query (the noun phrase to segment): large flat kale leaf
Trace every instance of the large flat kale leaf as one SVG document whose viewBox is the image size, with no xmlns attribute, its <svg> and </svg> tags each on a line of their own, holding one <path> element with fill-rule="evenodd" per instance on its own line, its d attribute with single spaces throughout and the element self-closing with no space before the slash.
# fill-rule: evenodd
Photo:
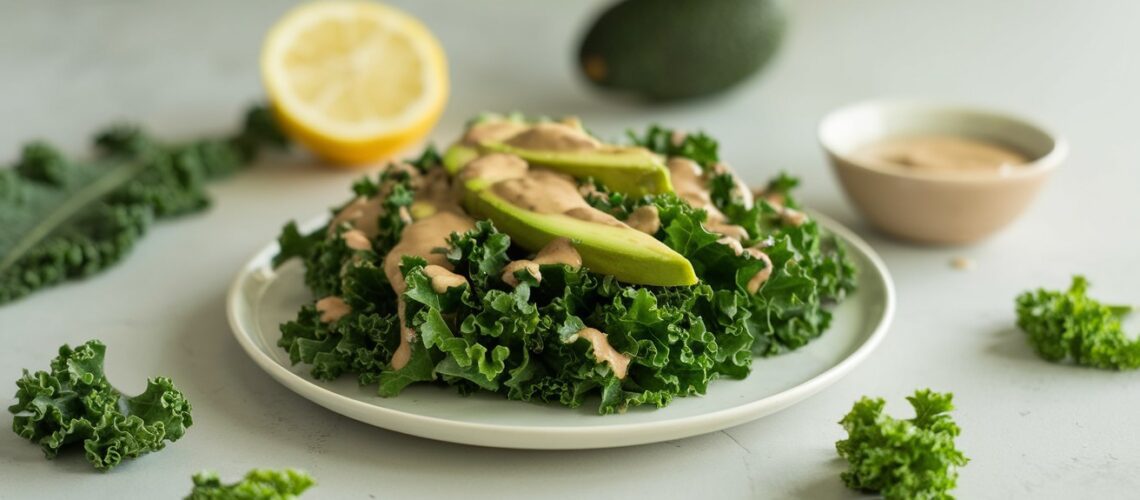
<svg viewBox="0 0 1140 500">
<path fill-rule="evenodd" d="M 14 300 L 47 286 L 92 275 L 123 259 L 154 220 L 203 210 L 209 203 L 204 183 L 233 172 L 252 162 L 263 144 L 282 146 L 285 142 L 266 107 L 256 107 L 247 112 L 242 131 L 226 139 L 210 139 L 175 145 L 164 144 L 134 127 L 117 126 L 100 133 L 95 140 L 100 155 L 88 161 L 78 162 L 64 157 L 52 146 L 38 142 L 27 145 L 14 167 L 0 169 L 0 264 L 0 304 Z"/>
</svg>

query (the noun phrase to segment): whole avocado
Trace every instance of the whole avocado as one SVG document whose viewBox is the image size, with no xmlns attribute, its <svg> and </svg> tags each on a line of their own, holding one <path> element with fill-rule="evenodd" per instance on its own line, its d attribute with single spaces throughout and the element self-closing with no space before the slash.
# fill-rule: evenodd
<svg viewBox="0 0 1140 500">
<path fill-rule="evenodd" d="M 777 51 L 787 23 L 779 0 L 624 0 L 611 7 L 597 19 L 582 42 L 579 54 L 580 68 L 590 81 L 601 87 L 632 92 L 657 101 L 678 100 L 714 94 L 737 84 L 764 66 Z"/>
</svg>

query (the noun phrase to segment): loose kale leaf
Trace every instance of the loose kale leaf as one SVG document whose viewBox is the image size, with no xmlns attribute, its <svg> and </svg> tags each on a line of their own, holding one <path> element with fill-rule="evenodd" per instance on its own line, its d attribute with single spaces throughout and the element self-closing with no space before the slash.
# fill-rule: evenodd
<svg viewBox="0 0 1140 500">
<path fill-rule="evenodd" d="M 231 484 L 223 484 L 216 473 L 207 470 L 193 475 L 194 488 L 184 500 L 294 500 L 316 483 L 308 473 L 292 469 L 286 469 L 279 471 L 267 469 L 255 469 L 248 472 L 242 480 Z"/>
<path fill-rule="evenodd" d="M 1140 340 L 1130 339 L 1124 333 L 1121 323 L 1122 318 L 1131 311 L 1131 306 L 1115 306 L 1105 305 L 1087 296 L 1089 284 L 1084 276 L 1073 276 L 1070 288 L 1065 292 L 1040 289 L 1019 295 L 1016 300 L 1017 324 L 1027 335 L 1030 343 L 1041 357 L 1047 360 L 1057 362 L 1069 359 L 1079 365 L 1104 369 L 1129 370 L 1140 368 Z"/>
<path fill-rule="evenodd" d="M 256 106 L 247 113 L 243 130 L 233 137 L 219 140 L 204 140 L 178 145 L 162 144 L 133 127 L 117 125 L 99 134 L 95 142 L 102 154 L 92 160 L 78 163 L 67 159 L 51 146 L 41 143 L 28 144 L 12 169 L 0 169 L 0 254 L 0 305 L 53 284 L 89 276 L 119 261 L 145 232 L 154 219 L 200 211 L 208 205 L 204 186 L 206 181 L 230 174 L 253 161 L 261 145 L 284 146 L 285 141 L 273 122 L 268 109 Z"/>
<path fill-rule="evenodd" d="M 848 434 L 848 438 L 835 443 L 839 456 L 849 462 L 849 469 L 840 475 L 847 487 L 861 491 L 881 494 L 886 499 L 908 499 L 921 498 L 938 499 L 953 498 L 948 492 L 956 486 L 958 468 L 967 464 L 968 458 L 956 448 L 955 439 L 960 431 L 950 416 L 952 393 L 936 393 L 927 389 L 918 391 L 908 399 L 916 413 L 916 417 L 908 420 L 898 420 L 883 413 L 885 402 L 881 399 L 861 398 L 840 422 Z"/>
<path fill-rule="evenodd" d="M 53 458 L 64 448 L 74 443 L 81 443 L 89 462 L 96 468 L 103 471 L 109 470 L 124 460 L 162 449 L 167 441 L 173 442 L 179 439 L 192 424 L 190 404 L 166 377 L 157 377 L 148 381 L 147 389 L 141 395 L 129 397 L 112 387 L 104 375 L 103 365 L 105 345 L 96 340 L 92 340 L 74 349 L 66 345 L 60 348 L 58 357 L 51 362 L 51 372 L 39 371 L 32 374 L 25 370 L 17 383 L 16 403 L 8 408 L 14 414 L 13 429 L 18 435 L 40 445 L 48 458 Z"/>
</svg>

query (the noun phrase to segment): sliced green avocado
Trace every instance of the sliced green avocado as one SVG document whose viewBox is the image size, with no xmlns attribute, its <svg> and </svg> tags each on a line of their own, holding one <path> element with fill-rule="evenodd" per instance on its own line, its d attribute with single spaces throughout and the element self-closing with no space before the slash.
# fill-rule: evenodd
<svg viewBox="0 0 1140 500">
<path fill-rule="evenodd" d="M 646 194 L 658 194 L 673 191 L 668 170 L 660 157 L 654 153 L 643 148 L 632 147 L 582 151 L 550 151 L 525 149 L 498 142 L 487 142 L 480 145 L 486 151 L 513 154 L 522 158 L 531 164 L 541 166 L 579 178 L 593 177 L 611 190 L 638 196 Z"/>
<path fill-rule="evenodd" d="M 443 165 L 449 174 L 454 175 L 458 173 L 468 162 L 479 156 L 479 151 L 475 148 L 458 143 L 449 147 L 442 159 Z"/>
<path fill-rule="evenodd" d="M 533 212 L 513 204 L 495 193 L 488 182 L 473 178 L 465 183 L 466 192 L 464 200 L 465 209 L 473 215 L 490 219 L 499 230 L 511 236 L 512 240 L 531 251 L 537 251 L 554 239 L 564 237 L 571 239 L 587 267 L 596 272 L 611 275 L 622 282 L 659 286 L 684 286 L 696 284 L 698 280 L 691 263 L 684 257 L 653 237 L 632 228 L 610 225 L 578 219 L 565 215 Z"/>
</svg>

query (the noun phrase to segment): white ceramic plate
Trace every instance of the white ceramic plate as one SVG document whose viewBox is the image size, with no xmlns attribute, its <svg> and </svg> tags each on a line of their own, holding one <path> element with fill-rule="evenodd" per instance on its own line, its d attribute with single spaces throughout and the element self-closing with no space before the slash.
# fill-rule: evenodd
<svg viewBox="0 0 1140 500">
<path fill-rule="evenodd" d="M 895 298 L 892 282 L 882 261 L 868 245 L 840 224 L 815 214 L 821 224 L 844 240 L 859 271 L 858 291 L 834 310 L 834 321 L 829 331 L 806 347 L 787 355 L 755 360 L 752 374 L 742 381 L 718 380 L 711 383 L 706 396 L 677 398 L 666 409 L 635 408 L 622 415 L 597 416 L 595 402 L 588 401 L 578 410 L 559 406 L 510 401 L 497 394 L 458 395 L 453 389 L 433 386 L 411 386 L 395 398 L 376 397 L 375 386 L 360 387 L 352 375 L 329 383 L 310 378 L 308 365 L 291 366 L 286 352 L 276 346 L 280 324 L 294 318 L 297 310 L 313 298 L 302 282 L 303 267 L 295 260 L 274 271 L 269 263 L 278 250 L 276 242 L 265 247 L 242 268 L 231 288 L 227 301 L 229 321 L 239 344 L 262 369 L 294 392 L 335 412 L 378 427 L 432 439 L 483 446 L 535 449 L 578 449 L 616 447 L 671 440 L 720 430 L 766 416 L 807 398 L 844 376 L 869 355 L 885 335 L 893 314 Z M 307 227 L 318 227 L 326 219 L 316 219 Z"/>
</svg>

